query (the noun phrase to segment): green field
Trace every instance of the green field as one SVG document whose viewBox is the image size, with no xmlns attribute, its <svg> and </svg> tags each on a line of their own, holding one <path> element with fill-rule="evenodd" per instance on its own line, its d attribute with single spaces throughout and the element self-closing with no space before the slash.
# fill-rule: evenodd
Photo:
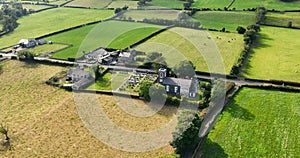
<svg viewBox="0 0 300 158">
<path fill-rule="evenodd" d="M 296 27 L 300 27 L 300 13 L 298 12 L 287 12 L 285 13 L 268 13 L 266 17 L 267 17 L 265 23 L 267 24 L 271 24 L 281 26 L 288 26 L 288 23 L 291 22 L 292 22 L 292 26 Z"/>
<path fill-rule="evenodd" d="M 149 6 L 148 4 L 148 8 L 183 8 L 183 5 L 184 1 L 174 0 L 153 0 L 150 2 L 148 2 Z"/>
<path fill-rule="evenodd" d="M 43 45 L 37 46 L 33 48 L 25 49 L 27 50 L 34 53 L 35 55 L 39 55 L 48 53 L 57 51 L 61 49 L 69 47 L 67 46 L 69 45 L 61 44 L 45 44 Z"/>
<path fill-rule="evenodd" d="M 245 77 L 261 79 L 271 79 L 291 81 L 300 82 L 300 66 L 299 62 L 300 56 L 299 52 L 300 46 L 300 40 L 294 40 L 299 38 L 300 34 L 299 30 L 291 29 L 280 28 L 270 27 L 261 27 L 261 38 L 259 42 L 260 44 L 253 50 L 252 55 L 249 60 L 244 75 Z"/>
<path fill-rule="evenodd" d="M 128 9 L 136 9 L 138 5 L 137 2 L 138 1 L 134 1 L 126 0 L 128 1 L 118 0 L 114 0 L 116 1 L 112 1 L 107 8 L 121 8 L 125 6 L 125 5 L 128 6 Z"/>
<path fill-rule="evenodd" d="M 134 43 L 140 40 L 142 39 L 140 38 L 146 37 L 155 32 L 161 29 L 157 28 L 158 27 L 148 27 L 146 28 L 138 28 L 127 32 L 123 34 L 122 34 L 114 40 L 108 45 L 109 48 L 122 49 L 124 49 L 128 47 L 129 45 Z"/>
<path fill-rule="evenodd" d="M 0 48 L 16 44 L 18 43 L 20 39 L 37 37 L 67 28 L 83 24 L 90 22 L 101 20 L 109 17 L 113 15 L 113 11 L 107 10 L 96 10 L 80 9 L 60 8 L 52 9 L 38 13 L 23 17 L 18 20 L 19 25 L 13 32 L 6 35 L 0 37 Z"/>
<path fill-rule="evenodd" d="M 130 10 L 119 16 L 118 15 L 117 19 L 121 19 L 125 17 L 127 20 L 129 17 L 132 18 L 134 20 L 141 21 L 146 18 L 147 19 L 164 19 L 173 20 L 177 19 L 177 14 L 178 16 L 179 11 L 175 10 Z"/>
<path fill-rule="evenodd" d="M 292 10 L 299 9 L 300 3 L 300 1 L 296 0 L 292 2 L 283 2 L 280 0 L 265 0 L 261 1 L 257 0 L 235 0 L 235 1 L 231 7 L 229 8 L 235 8 L 240 10 L 250 8 L 255 8 L 259 6 L 264 6 L 268 9 L 285 10 Z M 193 7 L 200 8 L 209 8 L 214 9 L 219 8 L 223 10 L 223 9 L 231 3 L 231 0 L 195 0 L 194 4 L 193 2 Z"/>
<path fill-rule="evenodd" d="M 298 157 L 300 154 L 300 136 L 299 128 L 300 124 L 300 93 L 291 93 L 276 91 L 270 91 L 247 88 L 243 88 L 234 99 L 226 108 L 220 116 L 218 121 L 213 129 L 208 136 L 208 140 L 203 147 L 204 154 L 203 157 L 213 158 L 238 157 Z"/>
<path fill-rule="evenodd" d="M 51 8 L 51 6 L 43 5 L 36 5 L 26 4 L 22 4 L 23 8 L 27 8 L 25 9 L 30 10 L 38 11 L 42 9 L 49 8 Z"/>
<path fill-rule="evenodd" d="M 134 48 L 141 51 L 150 52 L 161 52 L 165 58 L 169 66 L 172 67 L 179 63 L 182 60 L 186 59 L 192 62 L 196 66 L 196 70 L 201 71 L 208 72 L 229 73 L 233 65 L 236 61 L 243 47 L 243 36 L 238 34 L 232 33 L 209 32 L 197 30 L 182 28 L 173 28 L 168 31 L 162 33 L 154 37 L 142 44 Z M 225 66 L 225 72 L 223 68 L 224 68 Z"/>
<path fill-rule="evenodd" d="M 116 21 L 108 21 L 104 22 L 98 24 L 84 27 L 56 35 L 46 38 L 48 40 L 55 42 L 61 42 L 71 44 L 73 44 L 73 47 L 64 50 L 59 52 L 55 53 L 53 57 L 58 58 L 64 59 L 78 57 L 82 55 L 82 51 L 92 51 L 100 47 L 108 47 L 113 41 L 118 42 L 118 40 L 122 40 L 122 34 L 126 35 L 126 33 L 137 29 L 136 31 L 140 32 L 140 29 L 151 28 L 153 29 L 154 27 L 158 29 L 163 27 L 159 26 L 141 23 L 124 22 Z M 132 38 L 130 37 L 134 38 L 126 41 L 127 42 L 122 43 L 122 47 L 126 48 L 127 47 L 148 35 L 149 35 L 149 31 L 148 33 L 138 34 L 132 34 L 124 39 Z M 118 44 L 114 46 L 119 47 Z"/>
<path fill-rule="evenodd" d="M 83 7 L 98 8 L 104 8 L 108 6 L 112 1 L 113 0 L 75 0 L 69 3 L 65 5 L 68 6 L 76 6 Z"/>
<path fill-rule="evenodd" d="M 255 13 L 253 12 L 224 12 L 212 11 L 209 11 L 205 12 L 197 12 L 193 17 L 193 18 L 201 23 L 205 28 L 209 28 L 221 30 L 223 27 L 227 29 L 226 30 L 233 32 L 235 32 L 237 27 L 240 26 L 247 27 L 247 26 L 255 23 Z"/>
</svg>

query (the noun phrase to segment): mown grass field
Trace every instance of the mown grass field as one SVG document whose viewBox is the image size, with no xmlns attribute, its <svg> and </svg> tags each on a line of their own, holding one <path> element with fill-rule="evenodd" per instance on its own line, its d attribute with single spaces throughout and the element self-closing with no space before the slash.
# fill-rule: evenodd
<svg viewBox="0 0 300 158">
<path fill-rule="evenodd" d="M 107 8 L 121 8 L 125 6 L 125 5 L 128 6 L 128 9 L 136 9 L 138 6 L 137 1 L 133 1 L 127 0 L 128 1 L 120 0 L 117 0 L 113 1 L 109 4 Z"/>
<path fill-rule="evenodd" d="M 253 24 L 255 24 L 255 13 L 253 12 L 224 12 L 213 11 L 209 11 L 205 12 L 197 12 L 192 18 L 200 22 L 205 28 L 209 28 L 221 30 L 223 27 L 227 30 L 232 32 L 236 32 L 236 28 L 239 26 L 241 26 L 245 28 L 250 25 Z"/>
<path fill-rule="evenodd" d="M 231 7 L 229 8 L 235 8 L 240 10 L 250 8 L 255 8 L 260 6 L 264 6 L 268 9 L 285 10 L 295 10 L 299 9 L 300 1 L 287 2 L 283 2 L 280 0 L 270 0 L 266 1 L 250 0 L 235 0 L 235 1 Z M 231 2 L 231 0 L 208 0 L 210 1 L 204 0 L 195 0 L 194 4 L 193 2 L 193 7 L 200 8 L 208 8 L 215 9 L 219 8 L 223 10 L 225 6 L 226 8 Z"/>
<path fill-rule="evenodd" d="M 183 1 L 173 0 L 151 0 L 153 1 L 146 3 L 148 4 L 147 8 L 168 8 L 170 9 L 175 8 L 183 8 L 183 3 L 184 3 Z"/>
<path fill-rule="evenodd" d="M 271 91 L 247 88 L 243 88 L 234 99 L 226 108 L 220 116 L 218 121 L 208 137 L 209 141 L 204 145 L 203 149 L 204 153 L 203 157 L 215 158 L 216 157 L 287 157 L 298 157 L 300 145 L 299 131 L 298 128 L 300 125 L 300 107 L 299 103 L 300 94 L 275 91 Z"/>
<path fill-rule="evenodd" d="M 146 37 L 153 33 L 159 31 L 157 30 L 161 30 L 160 29 L 156 27 L 149 27 L 145 28 L 138 28 L 127 32 L 123 34 L 122 34 L 112 41 L 108 46 L 109 48 L 124 49 L 128 47 L 130 43 L 131 44 L 132 44 L 140 40 L 141 40 L 142 37 Z"/>
<path fill-rule="evenodd" d="M 300 66 L 299 62 L 300 56 L 299 52 L 300 46 L 300 41 L 296 40 L 300 35 L 299 30 L 291 29 L 280 28 L 270 27 L 261 27 L 261 38 L 257 47 L 253 49 L 252 55 L 248 61 L 248 64 L 244 73 L 245 77 L 261 79 L 270 79 L 291 81 L 300 82 Z"/>
<path fill-rule="evenodd" d="M 300 13 L 298 12 L 287 12 L 285 13 L 268 13 L 266 17 L 267 17 L 265 23 L 268 24 L 276 25 L 281 26 L 288 26 L 288 23 L 291 22 L 292 22 L 292 26 L 296 27 L 300 27 Z"/>
<path fill-rule="evenodd" d="M 47 157 L 50 155 L 54 157 L 80 157 L 83 155 L 86 157 L 115 157 L 116 155 L 123 158 L 132 157 L 148 157 L 153 158 L 174 152 L 170 145 L 153 151 L 137 153 L 121 151 L 110 147 L 101 142 L 97 139 L 88 131 L 78 115 L 74 102 L 73 93 L 46 85 L 45 81 L 57 73 L 67 68 L 63 67 L 44 65 L 28 64 L 17 61 L 9 61 L 4 64 L 3 72 L 0 76 L 0 121 L 8 125 L 13 151 L 0 151 L 1 157 Z M 176 108 L 168 107 L 163 108 L 160 112 L 151 117 L 143 118 L 138 118 L 124 112 L 117 104 L 113 96 L 98 95 L 99 101 L 101 101 L 101 107 L 114 123 L 125 129 L 140 131 L 150 131 L 161 127 L 171 119 L 176 111 Z M 137 106 L 146 106 L 142 101 L 136 100 Z M 3 138 L 1 134 L 0 141 Z"/>
<path fill-rule="evenodd" d="M 186 59 L 192 62 L 196 67 L 196 71 L 225 73 L 229 73 L 231 68 L 236 61 L 243 47 L 243 39 L 242 35 L 231 33 L 209 32 L 197 30 L 182 28 L 173 28 L 168 31 L 162 33 L 154 37 L 142 44 L 136 47 L 137 50 L 148 52 L 161 52 L 165 58 L 169 66 L 172 67 L 179 63 L 181 61 Z"/>
<path fill-rule="evenodd" d="M 147 19 L 164 19 L 173 20 L 177 19 L 177 16 L 179 12 L 178 10 L 130 10 L 121 15 L 122 16 L 117 17 L 117 19 L 121 19 L 125 17 L 127 20 L 129 17 L 132 18 L 134 20 L 141 21 L 146 18 Z"/>
<path fill-rule="evenodd" d="M 19 25 L 13 32 L 6 35 L 0 37 L 0 48 L 16 44 L 18 44 L 19 40 L 25 38 L 31 38 L 40 36 L 64 29 L 83 24 L 90 22 L 97 21 L 108 18 L 113 15 L 113 11 L 109 10 L 96 10 L 80 9 L 60 8 L 52 9 L 38 13 L 23 17 L 18 20 Z"/>
<path fill-rule="evenodd" d="M 22 4 L 23 8 L 27 8 L 25 9 L 30 10 L 38 11 L 42 9 L 51 8 L 51 6 L 43 5 L 38 5 L 26 4 Z"/>
<path fill-rule="evenodd" d="M 35 55 L 39 55 L 48 53 L 57 51 L 61 49 L 69 47 L 67 46 L 69 45 L 61 44 L 46 44 L 38 46 L 37 46 L 33 48 L 26 49 L 26 51 L 29 51 L 35 54 Z"/>
<path fill-rule="evenodd" d="M 84 27 L 63 33 L 46 38 L 48 40 L 55 42 L 62 42 L 66 43 L 73 44 L 73 47 L 64 50 L 59 52 L 55 53 L 53 57 L 56 58 L 66 59 L 69 58 L 79 57 L 82 55 L 82 51 L 86 51 L 86 52 L 95 50 L 96 48 L 103 47 L 108 47 L 114 40 L 118 40 L 114 42 L 125 40 L 123 38 L 119 37 L 126 33 L 136 29 L 140 33 L 139 29 L 156 28 L 162 28 L 162 26 L 159 26 L 141 23 L 124 22 L 118 21 L 109 21 L 103 22 L 98 24 Z M 129 36 L 133 38 L 122 43 L 122 47 L 125 48 L 136 42 L 141 39 L 149 35 L 149 32 L 140 34 L 134 34 L 134 33 Z M 130 37 L 124 38 L 127 39 Z M 115 46 L 119 48 L 119 46 Z"/>
<path fill-rule="evenodd" d="M 98 8 L 104 8 L 108 6 L 112 1 L 113 0 L 75 0 L 69 3 L 65 5 L 68 6 L 76 6 L 83 7 Z"/>
</svg>

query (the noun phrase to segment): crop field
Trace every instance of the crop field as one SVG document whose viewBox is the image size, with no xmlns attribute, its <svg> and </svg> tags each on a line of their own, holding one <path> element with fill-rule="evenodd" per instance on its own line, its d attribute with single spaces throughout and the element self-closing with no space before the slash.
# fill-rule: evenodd
<svg viewBox="0 0 300 158">
<path fill-rule="evenodd" d="M 75 0 L 71 2 L 65 5 L 68 6 L 74 6 L 83 7 L 98 8 L 104 8 L 108 6 L 112 1 L 113 0 Z"/>
<path fill-rule="evenodd" d="M 125 6 L 125 5 L 128 6 L 128 9 L 136 9 L 138 6 L 137 1 L 133 1 L 127 0 L 128 1 L 118 0 L 114 0 L 116 1 L 112 1 L 107 8 L 121 8 Z"/>
<path fill-rule="evenodd" d="M 203 146 L 204 153 L 203 157 L 209 157 L 213 158 L 218 157 L 249 157 L 249 155 L 256 157 L 298 157 L 300 154 L 299 148 L 300 148 L 299 138 L 300 114 L 300 104 L 299 106 L 300 97 L 300 93 L 292 93 L 276 91 L 271 91 L 247 88 L 243 88 L 237 95 L 233 101 L 226 108 L 220 116 L 219 119 L 214 128 L 208 136 L 208 142 Z"/>
<path fill-rule="evenodd" d="M 233 65 L 236 61 L 243 47 L 243 39 L 242 35 L 230 33 L 210 32 L 203 31 L 183 28 L 173 28 L 168 31 L 162 33 L 154 37 L 142 44 L 136 47 L 137 50 L 148 52 L 159 52 L 163 53 L 163 57 L 165 57 L 166 61 L 171 68 L 181 61 L 186 59 L 192 62 L 196 67 L 196 71 L 210 72 L 229 73 Z M 225 66 L 225 70 L 223 69 Z M 219 63 L 221 64 L 214 64 Z"/>
<path fill-rule="evenodd" d="M 50 155 L 56 157 L 80 157 L 83 155 L 86 157 L 115 157 L 116 155 L 123 158 L 132 157 L 155 157 L 167 154 L 172 153 L 173 149 L 169 146 L 156 150 L 142 153 L 137 153 L 121 151 L 110 147 L 102 143 L 89 132 L 78 115 L 74 102 L 73 93 L 61 89 L 46 85 L 45 81 L 57 73 L 67 68 L 62 67 L 45 65 L 29 64 L 17 61 L 4 62 L 3 72 L 0 76 L 0 120 L 8 125 L 11 139 L 12 151 L 0 151 L 1 157 L 46 157 Z M 138 118 L 128 114 L 121 109 L 115 101 L 114 96 L 98 95 L 99 101 L 101 101 L 101 107 L 114 123 L 125 129 L 139 131 L 150 131 L 162 126 L 175 116 L 176 108 L 172 107 L 165 107 L 158 113 L 150 117 L 144 118 Z M 138 100 L 134 101 L 137 106 L 145 106 L 144 102 Z"/>
<path fill-rule="evenodd" d="M 107 47 L 115 40 L 119 41 L 123 39 L 118 37 L 131 31 L 137 29 L 136 31 L 141 31 L 138 29 L 153 28 L 162 28 L 162 26 L 159 26 L 141 23 L 124 22 L 118 21 L 108 21 L 104 22 L 98 24 L 84 27 L 56 35 L 46 38 L 48 40 L 55 42 L 60 42 L 67 43 L 75 45 L 74 46 L 59 52 L 55 53 L 53 57 L 58 58 L 64 59 L 78 57 L 82 56 L 82 51 L 92 51 L 100 47 Z M 126 42 L 122 43 L 122 47 L 126 48 L 127 47 L 150 34 L 149 31 L 147 35 L 146 33 L 140 34 L 131 34 L 130 37 L 134 37 L 135 40 L 127 40 Z"/>
<path fill-rule="evenodd" d="M 257 47 L 253 49 L 252 55 L 249 60 L 244 75 L 246 77 L 261 79 L 272 79 L 279 80 L 294 81 L 298 82 L 300 79 L 300 63 L 299 65 L 300 54 L 298 53 L 300 48 L 300 40 L 290 40 L 293 39 L 297 39 L 300 35 L 299 30 L 291 29 L 280 28 L 270 27 L 261 27 L 261 38 Z"/>
<path fill-rule="evenodd" d="M 46 45 L 35 46 L 37 47 L 26 49 L 26 50 L 31 52 L 35 54 L 35 55 L 39 55 L 48 53 L 57 51 L 64 48 L 68 47 L 68 45 L 62 44 L 44 44 Z"/>
<path fill-rule="evenodd" d="M 298 12 L 287 12 L 285 13 L 268 13 L 266 17 L 267 17 L 265 23 L 268 24 L 276 25 L 281 26 L 288 26 L 288 23 L 291 22 L 292 22 L 292 26 L 296 27 L 300 27 L 300 13 Z"/>
<path fill-rule="evenodd" d="M 173 20 L 177 19 L 177 16 L 179 12 L 178 10 L 130 10 L 119 16 L 116 18 L 119 19 L 125 18 L 128 19 L 129 17 L 137 21 L 141 21 L 146 18 L 147 19 L 164 19 Z"/>
<path fill-rule="evenodd" d="M 193 17 L 193 18 L 201 23 L 205 28 L 209 28 L 221 30 L 223 27 L 227 30 L 232 32 L 236 32 L 236 28 L 239 26 L 241 26 L 245 28 L 250 25 L 255 23 L 255 13 L 253 12 L 224 12 L 212 11 L 209 11 L 205 12 L 197 12 Z"/>
<path fill-rule="evenodd" d="M 19 25 L 13 32 L 6 35 L 0 37 L 0 48 L 16 44 L 18 43 L 20 39 L 37 37 L 51 33 L 57 31 L 83 24 L 90 22 L 97 21 L 108 18 L 113 15 L 113 11 L 109 10 L 96 10 L 80 9 L 60 8 L 52 9 L 38 13 L 23 17 L 18 20 Z"/>
</svg>

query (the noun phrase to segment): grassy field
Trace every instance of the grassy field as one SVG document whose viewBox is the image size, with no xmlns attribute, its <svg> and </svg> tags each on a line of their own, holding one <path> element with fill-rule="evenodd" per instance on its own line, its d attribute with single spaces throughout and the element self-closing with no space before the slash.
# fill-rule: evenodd
<svg viewBox="0 0 300 158">
<path fill-rule="evenodd" d="M 0 48 L 7 46 L 13 45 L 18 43 L 20 39 L 27 38 L 31 38 L 40 36 L 67 28 L 90 22 L 101 20 L 109 17 L 113 15 L 113 11 L 107 10 L 94 10 L 80 9 L 60 8 L 52 9 L 38 13 L 23 17 L 18 20 L 19 25 L 13 32 L 6 35 L 0 37 Z"/>
<path fill-rule="evenodd" d="M 259 90 L 257 89 L 243 88 L 236 97 L 227 107 L 220 116 L 218 121 L 208 137 L 209 141 L 203 146 L 204 153 L 203 157 L 219 158 L 226 157 L 298 157 L 300 154 L 299 148 L 300 148 L 299 132 L 298 128 L 300 125 L 300 108 L 299 104 L 300 98 L 300 93 L 290 93 L 275 91 Z"/>
<path fill-rule="evenodd" d="M 248 26 L 255 23 L 255 13 L 253 12 L 223 12 L 213 11 L 209 11 L 207 12 L 197 12 L 193 17 L 193 18 L 201 23 L 205 28 L 209 28 L 221 30 L 224 26 L 225 28 L 225 29 L 232 32 L 236 32 L 236 28 L 239 26 L 242 26 L 246 28 Z"/>
<path fill-rule="evenodd" d="M 148 27 L 146 28 L 138 28 L 127 32 L 119 36 L 108 45 L 109 48 L 124 49 L 128 47 L 129 45 L 134 43 L 140 40 L 142 39 L 140 38 L 146 37 L 155 32 L 161 29 L 157 28 L 158 27 Z"/>
<path fill-rule="evenodd" d="M 148 8 L 183 8 L 183 3 L 184 3 L 183 1 L 173 0 L 153 0 L 150 2 L 148 2 Z"/>
<path fill-rule="evenodd" d="M 300 40 L 292 40 L 298 38 L 300 34 L 299 30 L 270 27 L 262 27 L 261 35 L 260 44 L 253 50 L 252 55 L 249 60 L 244 75 L 246 77 L 261 79 L 271 79 L 291 81 L 299 82 L 300 78 L 300 66 L 299 62 L 300 54 L 298 53 L 300 48 Z"/>
<path fill-rule="evenodd" d="M 263 1 L 253 0 L 235 0 L 235 1 L 231 7 L 229 8 L 235 8 L 240 10 L 250 8 L 255 8 L 259 6 L 264 6 L 268 9 L 285 10 L 294 10 L 299 9 L 300 1 L 287 2 L 283 2 L 280 0 L 268 0 Z M 218 8 L 222 9 L 222 10 L 231 3 L 231 0 L 212 0 L 208 1 L 204 0 L 195 0 L 194 4 L 193 2 L 193 7 L 200 8 L 212 8 L 210 9 Z"/>
<path fill-rule="evenodd" d="M 61 49 L 68 47 L 68 45 L 62 44 L 47 44 L 43 45 L 37 46 L 33 48 L 25 49 L 27 50 L 34 53 L 36 55 L 46 54 L 47 53 L 54 52 Z"/>
<path fill-rule="evenodd" d="M 182 28 L 173 28 L 168 31 L 162 33 L 156 36 L 142 44 L 135 49 L 147 52 L 161 52 L 165 58 L 169 66 L 172 67 L 179 63 L 181 61 L 185 59 L 192 61 L 198 71 L 211 72 L 215 72 L 224 73 L 222 63 L 224 64 L 226 73 L 229 73 L 231 68 L 236 61 L 243 47 L 243 39 L 242 35 L 235 34 L 231 33 L 208 32 L 197 30 Z M 220 55 L 219 61 L 217 55 Z M 209 69 L 208 65 L 212 66 Z M 217 53 L 220 51 L 220 54 Z"/>
<path fill-rule="evenodd" d="M 75 0 L 71 2 L 66 5 L 67 6 L 76 6 L 83 7 L 98 8 L 104 8 L 108 6 L 112 1 L 113 0 Z"/>
<path fill-rule="evenodd" d="M 138 1 L 134 1 L 126 0 L 128 1 L 118 0 L 114 0 L 116 1 L 112 1 L 107 8 L 121 8 L 125 6 L 125 5 L 128 6 L 128 9 L 136 9 L 138 5 L 137 2 Z"/>
<path fill-rule="evenodd" d="M 296 27 L 300 27 L 300 13 L 298 12 L 288 12 L 284 13 L 268 13 L 267 16 L 265 23 L 267 24 L 271 24 L 281 26 L 288 26 L 288 23 L 291 22 L 292 22 L 292 26 Z"/>
<path fill-rule="evenodd" d="M 57 73 L 67 68 L 62 67 L 45 65 L 28 64 L 17 61 L 9 61 L 4 64 L 4 70 L 0 77 L 0 121 L 5 123 L 9 126 L 11 141 L 13 147 L 13 151 L 0 151 L 1 157 L 46 157 L 50 155 L 54 157 L 80 157 L 84 154 L 84 157 L 115 157 L 116 155 L 123 158 L 132 157 L 147 157 L 152 158 L 174 152 L 170 145 L 154 151 L 141 153 L 125 152 L 110 147 L 102 143 L 89 132 L 78 115 L 74 102 L 73 93 L 46 85 L 45 81 Z M 175 116 L 176 109 L 171 107 L 166 107 L 152 117 L 140 118 L 135 117 L 126 113 L 118 106 L 113 96 L 98 95 L 102 108 L 112 121 L 125 129 L 140 131 L 150 131 L 162 126 Z M 133 102 L 139 106 L 146 106 L 142 101 L 137 100 Z M 1 134 L 0 142 L 3 138 Z"/>
<path fill-rule="evenodd" d="M 116 21 L 109 21 L 101 23 L 94 25 L 84 27 L 70 31 L 56 35 L 47 38 L 45 39 L 50 40 L 56 42 L 62 42 L 72 44 L 75 46 L 56 53 L 55 53 L 53 57 L 58 58 L 66 59 L 72 57 L 70 58 L 78 57 L 82 55 L 82 51 L 86 51 L 86 52 L 95 50 L 96 48 L 103 47 L 108 47 L 115 39 L 122 40 L 118 37 L 121 35 L 136 29 L 152 28 L 154 27 L 159 28 L 163 28 L 160 26 L 153 25 L 141 23 L 124 22 Z M 138 35 L 140 40 L 146 36 L 146 33 L 136 35 L 134 34 L 130 36 L 135 38 L 137 40 L 127 40 L 126 43 L 122 43 L 122 47 L 125 48 L 138 41 Z"/>
<path fill-rule="evenodd" d="M 30 9 L 35 11 L 39 11 L 39 10 L 47 8 L 51 8 L 51 6 L 43 5 L 36 5 L 26 4 L 22 4 L 23 8 L 26 8 L 27 10 L 31 10 Z"/>
<path fill-rule="evenodd" d="M 173 20 L 177 19 L 177 14 L 178 16 L 179 11 L 175 10 L 129 10 L 122 15 L 116 18 L 119 19 L 126 17 L 124 18 L 128 19 L 129 17 L 132 18 L 134 20 L 141 21 L 146 18 L 147 19 L 166 19 Z"/>
</svg>

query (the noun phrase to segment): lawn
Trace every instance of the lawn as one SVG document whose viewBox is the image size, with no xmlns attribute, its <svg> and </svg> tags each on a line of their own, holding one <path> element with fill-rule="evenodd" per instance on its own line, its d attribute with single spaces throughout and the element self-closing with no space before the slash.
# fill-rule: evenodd
<svg viewBox="0 0 300 158">
<path fill-rule="evenodd" d="M 209 28 L 221 30 L 223 27 L 227 30 L 232 32 L 236 32 L 236 28 L 239 26 L 243 26 L 245 28 L 250 25 L 253 24 L 255 24 L 255 13 L 253 12 L 224 12 L 212 11 L 208 11 L 206 12 L 197 12 L 193 17 L 193 18 L 201 23 L 205 28 Z"/>
<path fill-rule="evenodd" d="M 300 82 L 300 66 L 299 62 L 300 56 L 299 52 L 300 46 L 300 41 L 296 40 L 300 36 L 300 32 L 298 30 L 281 28 L 269 27 L 261 27 L 261 38 L 259 42 L 260 44 L 253 50 L 252 55 L 249 60 L 244 75 L 246 77 L 260 79 L 270 79 L 291 81 Z"/>
<path fill-rule="evenodd" d="M 300 154 L 299 148 L 300 148 L 299 128 L 300 124 L 300 93 L 291 93 L 276 91 L 271 91 L 247 88 L 243 88 L 229 105 L 227 105 L 225 111 L 220 115 L 219 119 L 214 128 L 208 136 L 208 141 L 203 147 L 204 153 L 203 157 L 219 158 L 226 157 L 298 157 Z"/>
<path fill-rule="evenodd" d="M 137 50 L 148 52 L 161 52 L 165 58 L 169 66 L 173 67 L 183 60 L 188 60 L 192 62 L 196 67 L 196 71 L 225 73 L 229 73 L 231 68 L 236 61 L 243 47 L 243 39 L 242 35 L 231 33 L 210 32 L 191 29 L 181 28 L 173 28 L 168 31 L 162 33 L 154 37 L 142 44 L 136 47 Z M 223 63 L 225 67 L 225 71 L 223 65 Z"/>
<path fill-rule="evenodd" d="M 300 13 L 298 12 L 288 12 L 284 13 L 268 13 L 267 16 L 265 23 L 267 24 L 271 24 L 281 26 L 288 26 L 288 23 L 291 22 L 292 22 L 292 26 L 296 27 L 300 27 Z"/>
<path fill-rule="evenodd" d="M 19 25 L 13 32 L 3 36 L 0 39 L 0 48 L 16 44 L 18 43 L 20 39 L 37 37 L 51 33 L 57 31 L 83 24 L 90 22 L 101 20 L 109 17 L 113 15 L 113 11 L 109 10 L 94 10 L 82 9 L 60 8 L 55 8 L 57 9 L 52 9 L 38 13 L 23 17 L 18 20 Z"/>
<path fill-rule="evenodd" d="M 25 49 L 28 51 L 32 52 L 36 55 L 39 55 L 48 53 L 57 51 L 61 49 L 67 48 L 68 46 L 69 45 L 61 44 L 43 44 L 45 45 L 40 45 L 33 48 Z"/>
<path fill-rule="evenodd" d="M 76 6 L 83 7 L 98 8 L 104 8 L 108 6 L 112 1 L 113 0 L 75 0 L 69 3 L 65 5 L 68 6 Z"/>
<path fill-rule="evenodd" d="M 124 49 L 128 47 L 130 43 L 131 44 L 132 44 L 140 40 L 141 40 L 142 37 L 146 37 L 159 30 L 160 30 L 159 28 L 155 27 L 148 27 L 146 28 L 139 28 L 132 30 L 129 31 L 123 34 L 122 34 L 112 41 L 108 46 L 110 48 L 120 49 Z"/>
<path fill-rule="evenodd" d="M 141 23 L 124 22 L 118 21 L 109 21 L 103 22 L 98 24 L 84 27 L 56 35 L 47 38 L 45 39 L 50 40 L 56 42 L 61 42 L 66 43 L 73 44 L 73 47 L 64 50 L 59 52 L 55 53 L 53 57 L 56 58 L 66 59 L 69 58 L 79 57 L 82 55 L 82 51 L 92 51 L 100 47 L 108 47 L 115 39 L 122 40 L 118 37 L 121 35 L 136 29 L 141 29 L 148 28 L 162 28 L 162 26 L 159 26 Z M 126 42 L 122 43 L 122 47 L 126 48 L 127 47 L 148 35 L 148 34 L 144 33 L 142 34 L 133 34 L 129 37 L 134 37 L 135 40 L 127 40 Z"/>
<path fill-rule="evenodd" d="M 153 151 L 137 153 L 121 151 L 108 146 L 96 139 L 85 126 L 78 114 L 74 101 L 73 93 L 47 85 L 46 86 L 45 81 L 57 73 L 67 68 L 62 67 L 46 65 L 27 64 L 19 61 L 9 61 L 4 64 L 3 72 L 0 76 L 0 120 L 8 125 L 13 151 L 4 152 L 0 151 L 1 157 L 47 157 L 50 155 L 54 157 L 80 157 L 84 154 L 84 157 L 113 157 L 117 156 L 122 158 L 133 157 L 145 157 L 154 158 L 161 155 L 172 153 L 173 149 L 169 146 L 164 147 Z M 150 117 L 143 118 L 135 117 L 123 111 L 118 105 L 113 96 L 97 95 L 101 103 L 101 107 L 114 123 L 125 129 L 140 131 L 150 131 L 162 126 L 173 118 L 177 108 L 171 107 L 165 107 L 158 113 Z M 136 105 L 142 107 L 146 104 L 139 100 L 133 100 Z"/>
<path fill-rule="evenodd" d="M 141 21 L 146 18 L 147 19 L 164 19 L 173 20 L 177 19 L 177 16 L 179 12 L 178 10 L 130 10 L 119 16 L 118 15 L 117 19 L 121 19 L 125 17 L 126 19 L 131 18 L 134 20 Z"/>
</svg>

